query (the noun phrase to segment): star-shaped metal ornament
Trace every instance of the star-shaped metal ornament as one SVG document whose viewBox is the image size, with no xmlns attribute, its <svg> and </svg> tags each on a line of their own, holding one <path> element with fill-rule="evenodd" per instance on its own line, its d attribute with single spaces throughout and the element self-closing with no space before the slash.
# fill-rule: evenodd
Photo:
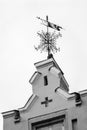
<svg viewBox="0 0 87 130">
<path fill-rule="evenodd" d="M 49 55 L 52 51 L 54 53 L 60 50 L 60 48 L 57 48 L 56 44 L 56 40 L 60 37 L 62 37 L 62 34 L 60 32 L 57 34 L 56 35 L 55 30 L 53 33 L 49 32 L 44 32 L 42 29 L 41 33 L 39 32 L 37 33 L 40 38 L 40 44 L 36 47 L 35 45 L 35 49 L 38 51 L 39 49 L 41 52 L 44 51 L 48 52 Z"/>
<path fill-rule="evenodd" d="M 51 52 L 56 53 L 54 52 L 60 51 L 60 48 L 57 48 L 56 42 L 59 37 L 62 37 L 62 34 L 60 32 L 61 29 L 64 29 L 62 27 L 52 23 L 48 20 L 48 16 L 46 16 L 46 20 L 39 18 L 41 17 L 36 17 L 39 19 L 43 22 L 43 26 L 44 24 L 47 28 L 47 32 L 44 32 L 42 29 L 42 31 L 37 33 L 40 38 L 40 43 L 37 47 L 35 46 L 34 46 L 37 51 L 40 50 L 41 52 L 45 51 L 48 52 L 48 57 L 49 59 L 51 55 L 52 58 L 52 56 Z M 52 32 L 49 32 L 48 28 L 54 29 L 58 31 L 57 35 L 55 31 L 51 33 Z"/>
</svg>

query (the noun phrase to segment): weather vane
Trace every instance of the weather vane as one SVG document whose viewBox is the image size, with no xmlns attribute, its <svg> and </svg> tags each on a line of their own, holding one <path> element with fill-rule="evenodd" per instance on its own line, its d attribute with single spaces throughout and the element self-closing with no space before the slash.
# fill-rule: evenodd
<svg viewBox="0 0 87 130">
<path fill-rule="evenodd" d="M 41 17 L 36 17 L 42 21 L 42 25 L 43 24 L 47 27 L 47 31 L 45 32 L 42 30 L 40 34 L 39 32 L 37 33 L 40 38 L 40 44 L 36 47 L 34 48 L 37 50 L 41 50 L 41 52 L 44 51 L 48 52 L 48 57 L 49 59 L 51 55 L 52 56 L 51 52 L 53 52 L 53 53 L 58 51 L 59 50 L 61 49 L 59 48 L 57 48 L 56 45 L 56 40 L 60 37 L 62 37 L 62 34 L 60 32 L 61 29 L 64 29 L 62 27 L 52 23 L 48 21 L 48 16 L 46 16 L 46 20 L 39 18 Z M 49 27 L 58 31 L 58 34 L 55 33 L 55 30 L 53 33 L 49 32 L 48 28 L 49 30 L 48 26 Z"/>
</svg>

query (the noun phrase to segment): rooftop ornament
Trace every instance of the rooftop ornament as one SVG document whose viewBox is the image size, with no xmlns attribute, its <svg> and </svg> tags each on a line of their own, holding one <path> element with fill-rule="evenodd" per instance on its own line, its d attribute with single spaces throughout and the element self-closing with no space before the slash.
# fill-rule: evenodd
<svg viewBox="0 0 87 130">
<path fill-rule="evenodd" d="M 35 45 L 35 49 L 38 51 L 39 49 L 41 52 L 44 51 L 48 52 L 48 57 L 46 58 L 51 58 L 53 56 L 51 52 L 56 53 L 54 52 L 60 51 L 60 48 L 57 48 L 56 44 L 56 40 L 60 37 L 62 37 L 62 34 L 60 32 L 61 29 L 64 29 L 60 26 L 58 26 L 48 21 L 48 16 L 46 16 L 46 20 L 39 18 L 41 17 L 36 17 L 42 21 L 42 25 L 43 24 L 47 27 L 47 31 L 45 33 L 42 29 L 42 31 L 37 33 L 40 38 L 40 44 L 36 47 Z M 48 27 L 49 27 L 58 31 L 57 35 L 55 31 L 51 33 L 50 31 L 49 33 Z"/>
</svg>

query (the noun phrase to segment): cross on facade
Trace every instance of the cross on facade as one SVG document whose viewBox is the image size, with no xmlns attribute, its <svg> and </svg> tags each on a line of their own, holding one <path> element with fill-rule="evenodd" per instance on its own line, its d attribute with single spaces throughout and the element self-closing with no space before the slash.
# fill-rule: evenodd
<svg viewBox="0 0 87 130">
<path fill-rule="evenodd" d="M 48 99 L 48 97 L 45 97 L 45 101 L 41 102 L 41 104 L 45 104 L 45 107 L 48 107 L 48 105 L 51 101 L 52 103 L 52 99 Z"/>
</svg>

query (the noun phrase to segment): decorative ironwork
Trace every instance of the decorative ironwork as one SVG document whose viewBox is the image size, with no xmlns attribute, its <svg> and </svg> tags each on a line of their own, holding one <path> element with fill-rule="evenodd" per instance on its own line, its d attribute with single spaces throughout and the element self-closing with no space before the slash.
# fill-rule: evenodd
<svg viewBox="0 0 87 130">
<path fill-rule="evenodd" d="M 37 50 L 41 50 L 41 52 L 44 51 L 48 52 L 49 55 L 51 51 L 52 52 L 54 53 L 58 51 L 60 49 L 56 47 L 56 42 L 57 38 L 61 37 L 62 35 L 61 36 L 60 31 L 57 35 L 54 31 L 53 33 L 47 32 L 49 33 L 42 31 L 40 34 L 39 32 L 37 33 L 40 38 L 40 44 L 36 47 L 34 48 Z"/>
<path fill-rule="evenodd" d="M 57 48 L 56 41 L 59 37 L 62 37 L 62 34 L 60 33 L 60 29 L 64 29 L 63 28 L 52 23 L 48 21 L 48 17 L 47 15 L 46 20 L 44 20 L 38 17 L 38 19 L 43 20 L 41 21 L 46 23 L 43 25 L 47 26 L 47 32 L 44 32 L 42 29 L 42 31 L 37 33 L 40 38 L 40 43 L 37 47 L 35 46 L 34 46 L 37 51 L 40 50 L 41 52 L 44 51 L 48 52 L 48 59 L 50 56 L 51 52 L 56 53 L 54 52 L 60 51 L 60 48 Z M 48 31 L 48 27 L 50 27 L 57 30 L 58 31 L 59 31 L 56 35 L 56 32 L 55 31 L 51 33 L 51 32 Z"/>
</svg>

